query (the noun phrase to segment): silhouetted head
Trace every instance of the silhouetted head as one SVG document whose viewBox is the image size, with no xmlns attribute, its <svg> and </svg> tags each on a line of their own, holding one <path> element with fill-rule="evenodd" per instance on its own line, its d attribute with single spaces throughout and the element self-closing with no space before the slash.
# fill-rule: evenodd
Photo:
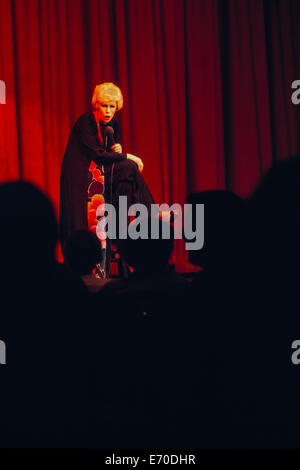
<svg viewBox="0 0 300 470">
<path fill-rule="evenodd" d="M 204 204 L 204 245 L 202 249 L 197 251 L 190 250 L 188 253 L 190 262 L 195 265 L 200 266 L 206 270 L 214 270 L 220 267 L 228 269 L 236 265 L 237 258 L 240 257 L 244 246 L 246 242 L 246 226 L 248 222 L 248 213 L 245 201 L 230 191 L 220 190 L 213 190 L 190 194 L 186 201 L 193 206 L 193 218 L 195 213 L 195 208 L 197 204 Z"/>
<path fill-rule="evenodd" d="M 148 239 L 144 239 L 140 238 L 136 239 L 128 238 L 124 240 L 118 240 L 118 245 L 121 253 L 124 257 L 127 263 L 134 269 L 134 273 L 138 276 L 144 276 L 157 274 L 165 270 L 168 265 L 169 260 L 172 253 L 174 244 L 173 240 L 174 236 L 172 227 L 167 223 L 160 220 L 149 217 L 144 219 L 137 223 L 134 221 L 130 223 L 131 228 L 139 232 L 143 226 L 148 237 Z M 156 231 L 157 239 L 151 238 L 151 226 L 153 231 L 156 226 L 158 230 Z"/>
<path fill-rule="evenodd" d="M 269 254 L 268 262 L 273 260 L 276 264 L 278 269 L 281 267 L 296 266 L 300 260 L 300 247 L 299 243 L 300 231 L 300 157 L 296 156 L 284 160 L 274 165 L 265 175 L 253 193 L 249 200 L 249 204 L 256 216 L 256 224 L 260 237 L 262 254 L 266 256 L 267 251 Z"/>
<path fill-rule="evenodd" d="M 66 242 L 64 250 L 64 260 L 71 270 L 80 275 L 85 275 L 90 274 L 95 267 L 101 260 L 102 256 L 101 251 L 101 245 L 99 239 L 93 232 L 86 230 L 78 230 L 71 235 Z"/>
<path fill-rule="evenodd" d="M 252 207 L 269 219 L 276 217 L 280 214 L 287 222 L 299 224 L 299 216 L 298 218 L 300 202 L 300 156 L 295 156 L 276 163 L 264 176 L 253 193 L 249 200 Z"/>
<path fill-rule="evenodd" d="M 46 262 L 55 259 L 55 249 L 58 238 L 58 231 L 57 222 L 53 206 L 48 197 L 39 189 L 31 183 L 22 181 L 1 184 L 0 189 L 1 245 L 0 249 L 2 261 L 11 262 L 17 262 L 20 267 L 23 262 L 30 265 L 34 265 Z"/>
</svg>

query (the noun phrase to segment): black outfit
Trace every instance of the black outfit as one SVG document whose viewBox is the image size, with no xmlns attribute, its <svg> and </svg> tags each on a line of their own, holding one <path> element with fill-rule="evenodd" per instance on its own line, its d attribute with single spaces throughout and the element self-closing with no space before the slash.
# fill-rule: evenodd
<svg viewBox="0 0 300 470">
<path fill-rule="evenodd" d="M 154 200 L 148 188 L 135 163 L 127 158 L 125 153 L 121 154 L 105 150 L 101 145 L 98 135 L 98 127 L 93 112 L 91 111 L 80 116 L 72 129 L 65 152 L 61 170 L 60 189 L 60 215 L 59 228 L 62 247 L 67 238 L 76 230 L 88 228 L 87 211 L 89 175 L 89 167 L 92 160 L 98 165 L 104 165 L 105 171 L 105 202 L 111 202 L 117 207 L 119 195 L 127 195 L 129 206 L 133 203 L 144 203 L 149 209 Z M 105 126 L 113 126 L 115 142 L 118 138 L 119 130 L 117 121 L 113 119 L 107 124 L 100 123 L 102 137 Z M 108 141 L 107 150 L 111 147 L 112 143 Z M 112 194 L 112 201 L 109 199 Z"/>
</svg>

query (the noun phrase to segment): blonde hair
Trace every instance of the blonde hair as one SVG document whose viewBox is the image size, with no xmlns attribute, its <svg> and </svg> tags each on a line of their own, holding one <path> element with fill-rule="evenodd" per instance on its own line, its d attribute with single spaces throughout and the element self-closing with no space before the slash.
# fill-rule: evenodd
<svg viewBox="0 0 300 470">
<path fill-rule="evenodd" d="M 116 109 L 119 110 L 123 107 L 123 97 L 120 88 L 110 82 L 107 82 L 100 84 L 95 87 L 92 99 L 92 105 L 94 109 L 98 109 L 98 103 L 102 101 L 116 101 Z"/>
</svg>

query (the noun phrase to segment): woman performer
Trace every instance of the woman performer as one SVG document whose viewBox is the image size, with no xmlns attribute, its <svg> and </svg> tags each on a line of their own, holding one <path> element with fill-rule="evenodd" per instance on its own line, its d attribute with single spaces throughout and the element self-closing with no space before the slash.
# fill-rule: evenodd
<svg viewBox="0 0 300 470">
<path fill-rule="evenodd" d="M 89 169 L 97 166 L 104 169 L 105 181 L 104 200 L 113 204 L 118 209 L 119 195 L 126 195 L 128 207 L 134 203 L 142 203 L 147 207 L 150 214 L 150 207 L 154 202 L 152 195 L 140 173 L 143 169 L 143 163 L 140 158 L 128 153 L 123 153 L 121 144 L 118 142 L 119 128 L 114 116 L 123 106 L 123 97 L 120 89 L 112 83 L 103 83 L 95 87 L 92 99 L 93 110 L 81 115 L 72 129 L 65 152 L 61 170 L 60 189 L 60 239 L 63 251 L 65 242 L 74 231 L 88 228 L 87 206 L 89 201 L 88 189 L 91 182 L 91 173 Z"/>
</svg>

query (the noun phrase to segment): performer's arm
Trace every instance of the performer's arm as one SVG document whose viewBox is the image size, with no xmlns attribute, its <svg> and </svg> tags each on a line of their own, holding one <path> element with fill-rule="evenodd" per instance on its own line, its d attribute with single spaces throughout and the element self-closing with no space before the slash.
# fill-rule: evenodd
<svg viewBox="0 0 300 470">
<path fill-rule="evenodd" d="M 97 165 L 103 165 L 112 163 L 127 159 L 127 158 L 135 162 L 138 166 L 140 173 L 143 169 L 143 164 L 142 160 L 138 157 L 131 154 L 112 152 L 107 152 L 102 148 L 100 147 L 100 143 L 97 137 L 93 128 L 91 120 L 85 115 L 82 115 L 78 120 L 75 125 L 75 129 L 81 143 L 85 148 L 86 153 L 89 155 L 90 160 L 94 160 Z"/>
<path fill-rule="evenodd" d="M 100 142 L 95 134 L 92 123 L 88 116 L 84 115 L 78 119 L 75 125 L 75 130 L 80 141 L 80 142 L 84 147 L 86 152 L 90 159 L 94 161 L 98 165 L 113 163 L 127 158 L 127 154 L 123 153 L 111 152 L 107 152 L 100 146 Z"/>
</svg>

